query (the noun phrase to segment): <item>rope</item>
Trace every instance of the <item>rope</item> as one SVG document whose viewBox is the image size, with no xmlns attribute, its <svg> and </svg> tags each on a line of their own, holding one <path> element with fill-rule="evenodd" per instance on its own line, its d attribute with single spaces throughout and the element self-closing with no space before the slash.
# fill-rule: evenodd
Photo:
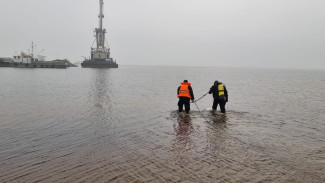
<svg viewBox="0 0 325 183">
<path fill-rule="evenodd" d="M 196 103 L 196 101 L 193 101 L 193 102 L 196 106 L 198 110 L 205 120 L 206 122 L 210 123 L 210 122 L 209 119 L 208 121 L 206 117 L 201 111 Z M 205 95 L 206 95 L 206 94 L 205 93 Z M 202 97 L 201 96 L 201 98 L 202 98 Z"/>
<path fill-rule="evenodd" d="M 198 101 L 207 95 L 209 92 L 207 92 L 207 93 L 203 95 L 203 96 L 198 99 L 193 101 L 192 104 L 193 102 L 196 106 L 200 114 L 202 115 L 205 120 L 205 121 L 209 123 L 211 121 L 207 120 L 206 116 L 201 112 L 201 111 L 196 103 Z"/>
<path fill-rule="evenodd" d="M 193 102 L 197 102 L 198 101 L 207 95 L 209 92 L 207 92 L 207 93 L 203 95 L 203 96 Z"/>
</svg>

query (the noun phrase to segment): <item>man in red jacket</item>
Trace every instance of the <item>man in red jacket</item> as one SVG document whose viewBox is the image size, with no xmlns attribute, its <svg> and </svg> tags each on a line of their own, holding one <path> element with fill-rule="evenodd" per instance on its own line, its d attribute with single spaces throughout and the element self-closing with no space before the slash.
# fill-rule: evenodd
<svg viewBox="0 0 325 183">
<path fill-rule="evenodd" d="M 180 88 L 179 86 L 177 92 L 177 97 L 179 98 L 178 107 L 179 107 L 178 110 L 180 113 L 183 109 L 183 105 L 185 105 L 185 110 L 186 114 L 188 114 L 190 110 L 190 100 L 194 101 L 194 96 L 192 88 L 190 83 L 186 80 L 184 80 L 181 84 Z"/>
</svg>

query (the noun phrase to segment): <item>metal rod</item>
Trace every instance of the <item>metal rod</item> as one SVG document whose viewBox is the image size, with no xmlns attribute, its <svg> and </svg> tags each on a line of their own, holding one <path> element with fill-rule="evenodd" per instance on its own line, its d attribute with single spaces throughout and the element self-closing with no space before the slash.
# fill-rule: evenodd
<svg viewBox="0 0 325 183">
<path fill-rule="evenodd" d="M 99 29 L 102 30 L 103 24 L 103 17 L 104 19 L 103 10 L 103 4 L 104 4 L 103 0 L 99 0 L 100 6 L 100 13 L 98 17 L 99 17 Z"/>
</svg>

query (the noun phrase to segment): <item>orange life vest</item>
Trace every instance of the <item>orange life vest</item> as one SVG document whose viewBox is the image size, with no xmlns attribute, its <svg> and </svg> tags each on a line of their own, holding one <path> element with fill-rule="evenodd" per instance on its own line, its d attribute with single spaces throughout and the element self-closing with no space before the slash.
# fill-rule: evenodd
<svg viewBox="0 0 325 183">
<path fill-rule="evenodd" d="M 181 86 L 181 88 L 180 86 L 178 97 L 187 97 L 191 99 L 190 91 L 189 91 L 188 87 L 192 85 L 189 83 L 183 83 L 182 81 Z"/>
</svg>

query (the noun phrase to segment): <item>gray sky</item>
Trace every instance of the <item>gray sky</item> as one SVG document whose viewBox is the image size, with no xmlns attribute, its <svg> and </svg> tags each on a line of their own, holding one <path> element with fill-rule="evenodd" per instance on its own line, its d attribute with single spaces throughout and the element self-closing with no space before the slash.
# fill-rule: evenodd
<svg viewBox="0 0 325 183">
<path fill-rule="evenodd" d="M 238 67 L 320 68 L 325 70 L 325 0 L 320 0 L 104 0 L 104 26 L 108 31 L 107 39 L 111 50 L 111 55 L 120 65 L 172 65 Z M 12 57 L 15 51 L 27 51 L 31 46 L 33 40 L 37 45 L 35 53 L 40 52 L 43 48 L 48 60 L 59 58 L 68 58 L 71 62 L 82 61 L 82 56 L 89 57 L 90 47 L 94 41 L 93 30 L 98 24 L 99 0 L 0 0 L 0 57 Z"/>
</svg>

